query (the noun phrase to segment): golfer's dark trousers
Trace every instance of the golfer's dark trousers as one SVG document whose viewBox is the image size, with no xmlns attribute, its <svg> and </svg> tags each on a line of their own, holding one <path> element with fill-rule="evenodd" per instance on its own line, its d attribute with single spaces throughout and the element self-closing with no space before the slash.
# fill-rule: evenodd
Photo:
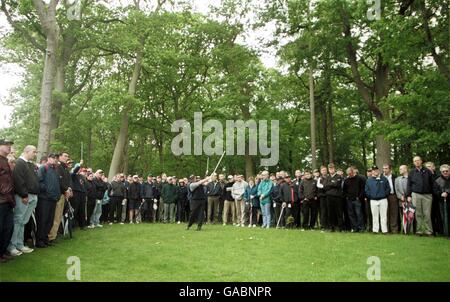
<svg viewBox="0 0 450 302">
<path fill-rule="evenodd" d="M 320 217 L 320 225 L 321 229 L 329 229 L 328 218 L 327 204 L 327 200 L 326 196 L 320 196 L 319 199 L 320 209 L 319 207 Z"/>
<path fill-rule="evenodd" d="M 301 205 L 302 205 L 300 201 L 295 201 L 293 205 L 292 214 L 294 218 L 294 221 L 295 227 L 300 228 L 301 226 Z"/>
<path fill-rule="evenodd" d="M 189 201 L 185 201 L 184 206 L 183 204 L 182 220 L 183 222 L 187 222 L 189 221 L 190 213 L 190 205 Z"/>
<path fill-rule="evenodd" d="M 388 217 L 388 230 L 392 233 L 396 234 L 399 230 L 398 226 L 399 226 L 398 222 L 399 214 L 399 205 L 397 197 L 395 194 L 389 194 L 387 198 L 388 204 L 387 219 Z"/>
<path fill-rule="evenodd" d="M 82 228 L 86 226 L 86 222 L 85 218 L 86 214 L 86 194 L 82 192 L 77 191 L 73 191 L 73 196 L 71 200 L 70 201 L 72 206 L 74 210 L 74 219 L 77 224 L 80 228 Z"/>
<path fill-rule="evenodd" d="M 315 227 L 317 219 L 318 210 L 319 204 L 318 206 L 318 201 L 304 201 L 303 204 L 303 228 L 306 229 L 312 229 Z"/>
<path fill-rule="evenodd" d="M 207 200 L 205 199 L 203 200 L 192 200 L 190 205 L 191 207 L 191 211 L 189 220 L 188 227 L 192 226 L 196 222 L 200 228 L 201 227 L 204 221 L 206 205 L 207 205 Z"/>
<path fill-rule="evenodd" d="M 125 198 L 122 196 L 111 196 L 110 199 L 109 217 L 109 221 L 112 222 L 114 221 L 119 222 L 121 221 L 122 211 L 122 200 Z"/>
<path fill-rule="evenodd" d="M 337 196 L 327 195 L 327 203 L 328 221 L 329 225 L 332 230 L 336 230 L 341 231 L 343 228 L 343 213 L 342 198 Z"/>
<path fill-rule="evenodd" d="M 53 225 L 54 218 L 55 214 L 56 204 L 58 201 L 44 198 L 39 198 L 37 203 L 36 210 L 36 217 L 37 231 L 36 238 L 37 242 L 42 243 L 48 242 L 48 235 Z"/>
<path fill-rule="evenodd" d="M 1 203 L 0 206 L 0 256 L 6 254 L 7 248 L 10 242 L 13 231 L 14 226 L 13 219 L 13 208 L 10 203 Z"/>
<path fill-rule="evenodd" d="M 92 214 L 95 208 L 96 203 L 96 199 L 87 198 L 87 224 L 89 225 L 90 223 Z"/>
</svg>

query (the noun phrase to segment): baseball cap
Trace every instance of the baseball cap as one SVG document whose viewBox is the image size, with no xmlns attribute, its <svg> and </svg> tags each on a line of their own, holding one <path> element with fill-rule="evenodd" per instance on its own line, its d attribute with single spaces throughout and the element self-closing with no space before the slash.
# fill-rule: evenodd
<svg viewBox="0 0 450 302">
<path fill-rule="evenodd" d="M 0 139 L 0 145 L 13 145 L 14 143 L 15 142 L 5 139 Z"/>
<path fill-rule="evenodd" d="M 372 170 L 379 170 L 379 168 L 375 165 L 373 165 L 372 168 Z"/>
<path fill-rule="evenodd" d="M 58 156 L 59 155 L 55 153 L 51 153 L 46 157 L 51 158 L 57 158 Z"/>
</svg>

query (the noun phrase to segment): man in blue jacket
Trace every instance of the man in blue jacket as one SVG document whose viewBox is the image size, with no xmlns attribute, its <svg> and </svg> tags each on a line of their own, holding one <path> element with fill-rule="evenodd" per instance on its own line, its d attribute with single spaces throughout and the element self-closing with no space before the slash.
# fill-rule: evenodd
<svg viewBox="0 0 450 302">
<path fill-rule="evenodd" d="M 48 155 L 48 159 L 47 164 L 41 166 L 38 171 L 38 175 L 40 188 L 36 210 L 37 230 L 37 241 L 35 246 L 38 248 L 44 248 L 52 244 L 49 241 L 48 235 L 53 225 L 55 213 L 56 205 L 61 195 L 60 180 L 60 176 L 57 170 L 56 163 L 57 165 L 57 154 L 52 153 Z"/>
<path fill-rule="evenodd" d="M 381 221 L 381 229 L 383 234 L 387 234 L 388 230 L 387 225 L 387 215 L 388 203 L 387 198 L 390 193 L 390 187 L 389 182 L 387 178 L 380 174 L 379 168 L 376 166 L 372 166 L 372 176 L 367 181 L 365 187 L 365 192 L 367 197 L 370 201 L 371 210 L 373 219 L 373 232 L 378 234 L 380 226 L 380 219 Z"/>
</svg>

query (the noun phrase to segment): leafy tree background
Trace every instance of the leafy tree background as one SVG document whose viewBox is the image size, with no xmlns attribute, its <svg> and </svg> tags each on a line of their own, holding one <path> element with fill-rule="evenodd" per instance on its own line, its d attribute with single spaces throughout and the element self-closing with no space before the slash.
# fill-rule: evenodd
<svg viewBox="0 0 450 302">
<path fill-rule="evenodd" d="M 449 163 L 450 124 L 448 0 L 381 1 L 381 20 L 368 20 L 366 1 L 353 0 L 295 1 L 250 1 L 224 0 L 206 16 L 195 12 L 190 1 L 136 1 L 127 6 L 109 6 L 102 2 L 82 0 L 81 20 L 68 20 L 67 11 L 71 5 L 56 0 L 56 22 L 59 29 L 54 85 L 51 94 L 51 131 L 48 150 L 40 150 L 41 154 L 54 150 L 68 150 L 76 161 L 80 159 L 80 148 L 83 143 L 85 163 L 95 168 L 109 169 L 120 130 L 124 110 L 128 110 L 128 129 L 120 169 L 127 173 L 147 174 L 164 172 L 176 175 L 205 174 L 207 156 L 174 156 L 170 149 L 171 140 L 177 134 L 170 131 L 171 122 L 183 118 L 192 123 L 194 112 L 202 111 L 204 121 L 212 118 L 220 120 L 259 119 L 280 120 L 280 162 L 269 170 L 283 169 L 289 171 L 311 167 L 310 116 L 308 69 L 313 69 L 318 164 L 333 162 L 342 167 L 354 164 L 363 171 L 372 164 L 388 161 L 395 165 L 411 163 L 413 155 L 418 154 L 438 164 Z M 6 103 L 14 108 L 10 128 L 0 129 L 0 136 L 13 139 L 17 150 L 28 144 L 38 145 L 43 72 L 48 36 L 38 16 L 37 0 L 1 0 L 1 11 L 14 29 L 0 40 L 0 62 L 19 64 L 25 71 L 24 81 L 13 90 Z M 260 156 L 225 156 L 220 172 L 253 174 L 260 170 Z M 275 31 L 254 48 L 243 42 L 252 30 L 263 30 L 267 24 L 274 24 Z M 276 69 L 265 67 L 260 58 L 262 50 L 275 51 L 279 65 Z M 138 54 L 142 55 L 135 94 L 129 95 L 129 87 Z M 388 142 L 388 149 L 380 153 L 379 137 Z M 210 159 L 210 171 L 220 157 L 213 155 Z"/>
</svg>

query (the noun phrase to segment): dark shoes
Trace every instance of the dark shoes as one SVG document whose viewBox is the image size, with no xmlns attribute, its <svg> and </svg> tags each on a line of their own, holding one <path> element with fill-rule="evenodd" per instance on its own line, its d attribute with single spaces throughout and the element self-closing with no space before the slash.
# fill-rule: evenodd
<svg viewBox="0 0 450 302">
<path fill-rule="evenodd" d="M 46 248 L 47 246 L 44 242 L 40 241 L 36 243 L 35 247 L 38 248 Z"/>
<path fill-rule="evenodd" d="M 1 255 L 0 258 L 0 263 L 5 263 L 9 261 L 14 259 L 14 257 L 10 255 L 4 254 L 5 255 Z"/>
</svg>

